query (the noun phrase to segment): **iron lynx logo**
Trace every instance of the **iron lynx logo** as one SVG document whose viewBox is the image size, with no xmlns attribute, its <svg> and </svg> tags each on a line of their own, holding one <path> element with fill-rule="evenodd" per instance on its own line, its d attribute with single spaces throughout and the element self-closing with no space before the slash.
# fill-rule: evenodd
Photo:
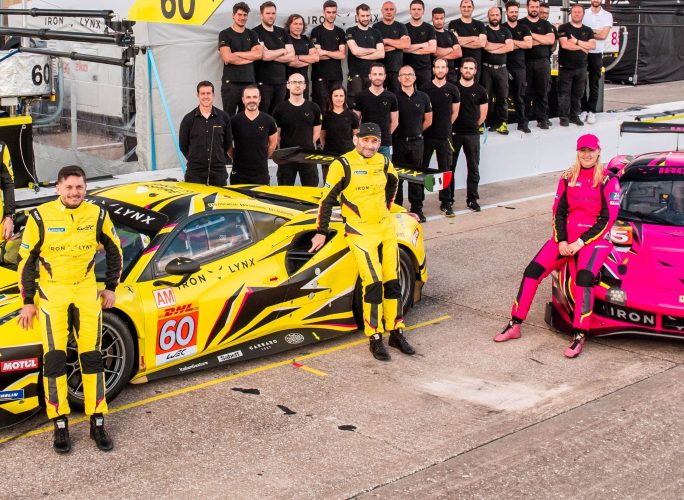
<svg viewBox="0 0 684 500">
<path fill-rule="evenodd" d="M 2 361 L 0 364 L 0 372 L 5 373 L 12 372 L 29 370 L 38 368 L 38 358 L 29 358 L 25 359 L 8 361 Z"/>
</svg>

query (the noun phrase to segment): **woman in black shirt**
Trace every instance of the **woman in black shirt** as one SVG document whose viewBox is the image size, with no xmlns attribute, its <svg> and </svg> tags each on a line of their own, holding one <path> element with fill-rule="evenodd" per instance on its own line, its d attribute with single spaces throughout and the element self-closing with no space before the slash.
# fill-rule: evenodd
<svg viewBox="0 0 684 500">
<path fill-rule="evenodd" d="M 325 151 L 338 156 L 348 152 L 354 149 L 353 136 L 358 133 L 359 125 L 358 116 L 347 107 L 347 94 L 345 88 L 341 86 L 334 86 L 329 93 L 328 105 L 322 119 L 322 125 L 320 137 L 320 141 Z M 327 177 L 328 165 L 322 165 L 323 179 Z"/>
<path fill-rule="evenodd" d="M 291 14 L 286 21 L 284 29 L 291 37 L 295 52 L 295 56 L 294 60 L 288 63 L 287 74 L 288 78 L 292 73 L 300 73 L 305 77 L 306 87 L 304 94 L 305 99 L 309 100 L 310 96 L 309 74 L 309 68 L 312 63 L 319 62 L 319 55 L 317 50 L 311 40 L 307 36 L 303 34 L 306 29 L 304 18 L 298 14 Z"/>
</svg>

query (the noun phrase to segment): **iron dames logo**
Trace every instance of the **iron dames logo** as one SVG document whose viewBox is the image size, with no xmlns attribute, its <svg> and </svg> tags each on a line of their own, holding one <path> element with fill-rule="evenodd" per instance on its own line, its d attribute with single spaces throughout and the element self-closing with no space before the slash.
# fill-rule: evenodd
<svg viewBox="0 0 684 500">
<path fill-rule="evenodd" d="M 656 316 L 655 314 L 628 308 L 613 304 L 597 301 L 597 308 L 599 312 L 607 317 L 630 323 L 647 327 L 656 327 Z"/>
</svg>

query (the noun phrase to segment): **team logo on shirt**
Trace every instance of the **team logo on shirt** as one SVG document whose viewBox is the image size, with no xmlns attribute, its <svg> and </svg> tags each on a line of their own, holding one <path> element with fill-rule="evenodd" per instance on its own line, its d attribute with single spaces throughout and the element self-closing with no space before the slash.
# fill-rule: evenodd
<svg viewBox="0 0 684 500">
<path fill-rule="evenodd" d="M 386 106 L 388 105 L 388 101 L 382 101 L 382 103 L 385 107 Z"/>
<path fill-rule="evenodd" d="M 265 127 L 263 126 L 259 126 L 259 130 L 262 131 L 263 131 Z"/>
</svg>

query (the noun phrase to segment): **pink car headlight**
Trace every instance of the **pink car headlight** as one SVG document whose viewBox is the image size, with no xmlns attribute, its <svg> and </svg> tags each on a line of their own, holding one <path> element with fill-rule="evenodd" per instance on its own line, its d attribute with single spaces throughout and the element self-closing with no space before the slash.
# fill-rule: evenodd
<svg viewBox="0 0 684 500">
<path fill-rule="evenodd" d="M 619 305 L 623 305 L 626 303 L 627 297 L 626 293 L 623 289 L 615 287 L 610 287 L 606 293 L 606 299 L 610 302 Z"/>
</svg>

